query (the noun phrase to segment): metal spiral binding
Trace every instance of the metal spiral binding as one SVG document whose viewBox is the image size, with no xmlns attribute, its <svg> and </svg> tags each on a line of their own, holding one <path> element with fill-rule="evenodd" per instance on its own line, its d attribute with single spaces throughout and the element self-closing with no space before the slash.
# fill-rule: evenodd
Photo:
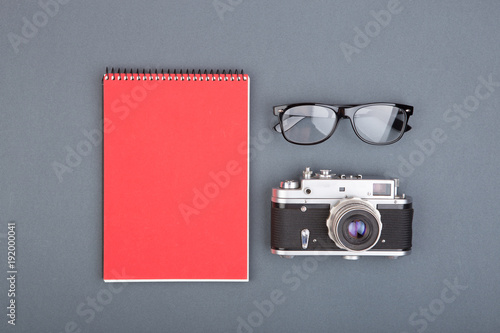
<svg viewBox="0 0 500 333">
<path fill-rule="evenodd" d="M 169 68 L 165 71 L 163 67 L 159 72 L 157 68 L 153 71 L 151 68 L 147 73 L 145 68 L 143 69 L 141 74 L 138 68 L 136 69 L 135 74 L 132 68 L 128 73 L 125 67 L 121 73 L 120 67 L 116 70 L 112 67 L 110 72 L 106 66 L 106 71 L 103 77 L 103 80 L 114 80 L 123 81 L 145 80 L 192 81 L 245 81 L 248 79 L 244 74 L 243 70 L 229 70 L 227 73 L 226 70 L 222 70 L 222 74 L 218 69 L 214 74 L 214 70 L 209 70 L 205 69 L 202 74 L 202 69 L 196 71 L 192 68 L 191 73 L 188 69 L 183 73 L 183 69 L 180 69 L 178 74 L 175 68 L 172 73 Z"/>
</svg>

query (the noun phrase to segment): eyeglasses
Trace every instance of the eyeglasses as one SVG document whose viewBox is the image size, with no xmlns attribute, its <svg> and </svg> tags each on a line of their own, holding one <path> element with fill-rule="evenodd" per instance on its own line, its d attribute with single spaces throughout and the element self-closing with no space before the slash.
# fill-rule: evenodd
<svg viewBox="0 0 500 333">
<path fill-rule="evenodd" d="M 342 118 L 349 118 L 355 133 L 364 142 L 375 145 L 386 145 L 398 142 L 405 132 L 412 128 L 407 124 L 409 118 L 413 113 L 413 106 L 390 103 L 376 103 L 357 105 L 333 105 L 310 103 L 297 104 L 274 106 L 274 114 L 279 117 L 279 124 L 275 125 L 274 129 L 282 134 L 285 139 L 292 143 L 302 145 L 311 145 L 320 143 L 330 138 L 336 128 L 338 121 Z"/>
</svg>

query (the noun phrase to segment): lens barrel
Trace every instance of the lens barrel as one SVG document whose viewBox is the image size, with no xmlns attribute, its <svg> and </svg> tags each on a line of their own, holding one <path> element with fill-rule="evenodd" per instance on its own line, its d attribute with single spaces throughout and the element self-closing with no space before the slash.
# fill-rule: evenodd
<svg viewBox="0 0 500 333">
<path fill-rule="evenodd" d="M 373 247 L 379 240 L 382 229 L 381 217 L 379 212 L 372 204 L 365 200 L 358 198 L 351 198 L 339 201 L 330 211 L 330 215 L 326 222 L 328 229 L 328 234 L 338 247 L 350 251 L 366 251 Z"/>
</svg>

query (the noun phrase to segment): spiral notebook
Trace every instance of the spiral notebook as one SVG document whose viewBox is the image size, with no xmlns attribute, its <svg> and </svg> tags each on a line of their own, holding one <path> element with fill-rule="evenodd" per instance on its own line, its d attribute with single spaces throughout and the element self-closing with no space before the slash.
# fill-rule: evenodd
<svg viewBox="0 0 500 333">
<path fill-rule="evenodd" d="M 103 76 L 103 255 L 103 275 L 106 282 L 127 281 L 248 281 L 248 193 L 249 77 L 241 71 L 191 71 L 187 72 L 163 70 L 147 71 L 112 70 Z"/>
</svg>

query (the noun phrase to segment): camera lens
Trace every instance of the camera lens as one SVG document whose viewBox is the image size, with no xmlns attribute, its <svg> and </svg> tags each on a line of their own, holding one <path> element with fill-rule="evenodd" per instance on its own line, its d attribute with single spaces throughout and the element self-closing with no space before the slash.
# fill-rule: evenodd
<svg viewBox="0 0 500 333">
<path fill-rule="evenodd" d="M 376 218 L 371 214 L 373 213 L 363 210 L 351 210 L 343 215 L 338 222 L 338 239 L 344 246 L 347 250 L 361 251 L 366 250 L 374 245 L 377 240 L 379 227 Z"/>
<path fill-rule="evenodd" d="M 353 220 L 355 221 L 350 222 L 348 226 L 348 228 L 349 236 L 353 238 L 358 239 L 362 238 L 365 234 L 366 229 L 366 225 L 363 221 L 357 220 Z"/>
<path fill-rule="evenodd" d="M 364 200 L 356 198 L 342 200 L 335 206 L 331 210 L 330 215 L 327 221 L 327 225 L 330 237 L 339 248 L 352 251 L 365 251 L 371 248 L 378 242 L 382 229 L 382 225 L 379 212 L 374 208 L 372 204 Z"/>
</svg>

